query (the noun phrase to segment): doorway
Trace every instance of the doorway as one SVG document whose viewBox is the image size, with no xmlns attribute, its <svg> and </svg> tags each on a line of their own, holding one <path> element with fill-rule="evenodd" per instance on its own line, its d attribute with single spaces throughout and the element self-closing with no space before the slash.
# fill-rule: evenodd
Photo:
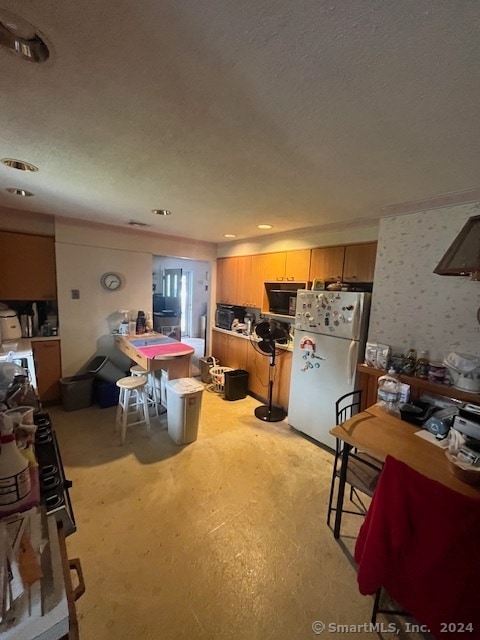
<svg viewBox="0 0 480 640">
<path fill-rule="evenodd" d="M 192 272 L 190 271 L 182 270 L 180 290 L 181 310 L 181 333 L 182 337 L 192 337 L 192 311 L 193 307 L 192 302 Z"/>
<path fill-rule="evenodd" d="M 209 262 L 163 256 L 153 256 L 153 286 L 154 296 L 162 300 L 165 296 L 165 310 L 170 310 L 177 305 L 172 304 L 172 298 L 176 297 L 178 301 L 178 313 L 171 318 L 170 324 L 178 324 L 180 339 L 188 343 L 192 342 L 191 346 L 195 348 L 195 357 L 192 357 L 192 361 L 196 359 L 197 355 L 205 356 L 206 322 L 210 299 L 210 278 L 211 266 Z M 168 324 L 170 319 L 166 318 L 162 321 Z"/>
</svg>

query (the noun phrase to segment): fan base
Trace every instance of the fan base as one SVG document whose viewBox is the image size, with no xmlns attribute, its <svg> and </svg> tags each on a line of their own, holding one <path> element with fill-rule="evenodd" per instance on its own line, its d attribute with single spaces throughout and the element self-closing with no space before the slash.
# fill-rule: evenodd
<svg viewBox="0 0 480 640">
<path fill-rule="evenodd" d="M 254 411 L 254 413 L 257 418 L 267 422 L 273 422 L 282 421 L 287 415 L 285 411 L 279 407 L 273 407 L 269 408 L 268 406 L 258 406 Z"/>
</svg>

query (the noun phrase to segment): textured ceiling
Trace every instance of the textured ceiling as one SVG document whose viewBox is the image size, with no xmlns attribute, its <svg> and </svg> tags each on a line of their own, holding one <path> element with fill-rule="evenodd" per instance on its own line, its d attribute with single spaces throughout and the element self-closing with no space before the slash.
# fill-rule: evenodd
<svg viewBox="0 0 480 640">
<path fill-rule="evenodd" d="M 0 206 L 124 225 L 131 219 L 148 223 L 153 231 L 216 242 L 226 241 L 222 234 L 235 233 L 239 239 L 266 234 L 255 227 L 260 222 L 274 225 L 269 233 L 377 218 L 382 206 L 475 187 L 479 184 L 480 4 L 477 0 L 344 0 L 291 2 L 286 0 L 146 0 L 137 4 L 124 0 L 35 1 L 0 0 L 0 22 L 14 14 L 33 24 L 50 45 L 51 57 L 41 64 L 25 61 L 0 46 L 0 157 L 27 160 L 41 168 L 37 173 L 25 173 L 0 165 Z M 32 190 L 36 196 L 24 199 L 5 192 L 11 186 Z M 151 208 L 167 208 L 174 213 L 168 217 L 153 216 Z"/>
</svg>

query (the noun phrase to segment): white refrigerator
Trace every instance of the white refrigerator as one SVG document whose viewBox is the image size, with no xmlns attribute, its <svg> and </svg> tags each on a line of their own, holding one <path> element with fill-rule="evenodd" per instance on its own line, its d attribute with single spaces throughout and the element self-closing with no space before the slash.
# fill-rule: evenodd
<svg viewBox="0 0 480 640">
<path fill-rule="evenodd" d="M 288 414 L 288 423 L 295 429 L 309 436 L 320 443 L 331 448 L 335 448 L 335 439 L 328 432 L 336 423 L 335 402 L 338 398 L 356 388 L 356 367 L 359 361 L 363 359 L 367 334 L 371 295 L 367 292 L 320 291 L 301 290 L 297 292 L 296 314 Z"/>
</svg>

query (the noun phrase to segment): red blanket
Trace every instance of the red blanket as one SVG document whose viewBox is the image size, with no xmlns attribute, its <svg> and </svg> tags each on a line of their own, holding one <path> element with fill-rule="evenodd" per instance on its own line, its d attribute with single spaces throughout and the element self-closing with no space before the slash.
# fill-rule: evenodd
<svg viewBox="0 0 480 640">
<path fill-rule="evenodd" d="M 420 623 L 426 625 L 436 638 L 480 638 L 480 501 L 460 494 L 435 481 L 428 479 L 406 465 L 389 456 L 386 460 L 366 518 L 360 530 L 355 549 L 355 560 L 358 564 L 358 583 L 361 594 L 374 594 L 380 586 L 385 588 L 392 598 Z"/>
</svg>

